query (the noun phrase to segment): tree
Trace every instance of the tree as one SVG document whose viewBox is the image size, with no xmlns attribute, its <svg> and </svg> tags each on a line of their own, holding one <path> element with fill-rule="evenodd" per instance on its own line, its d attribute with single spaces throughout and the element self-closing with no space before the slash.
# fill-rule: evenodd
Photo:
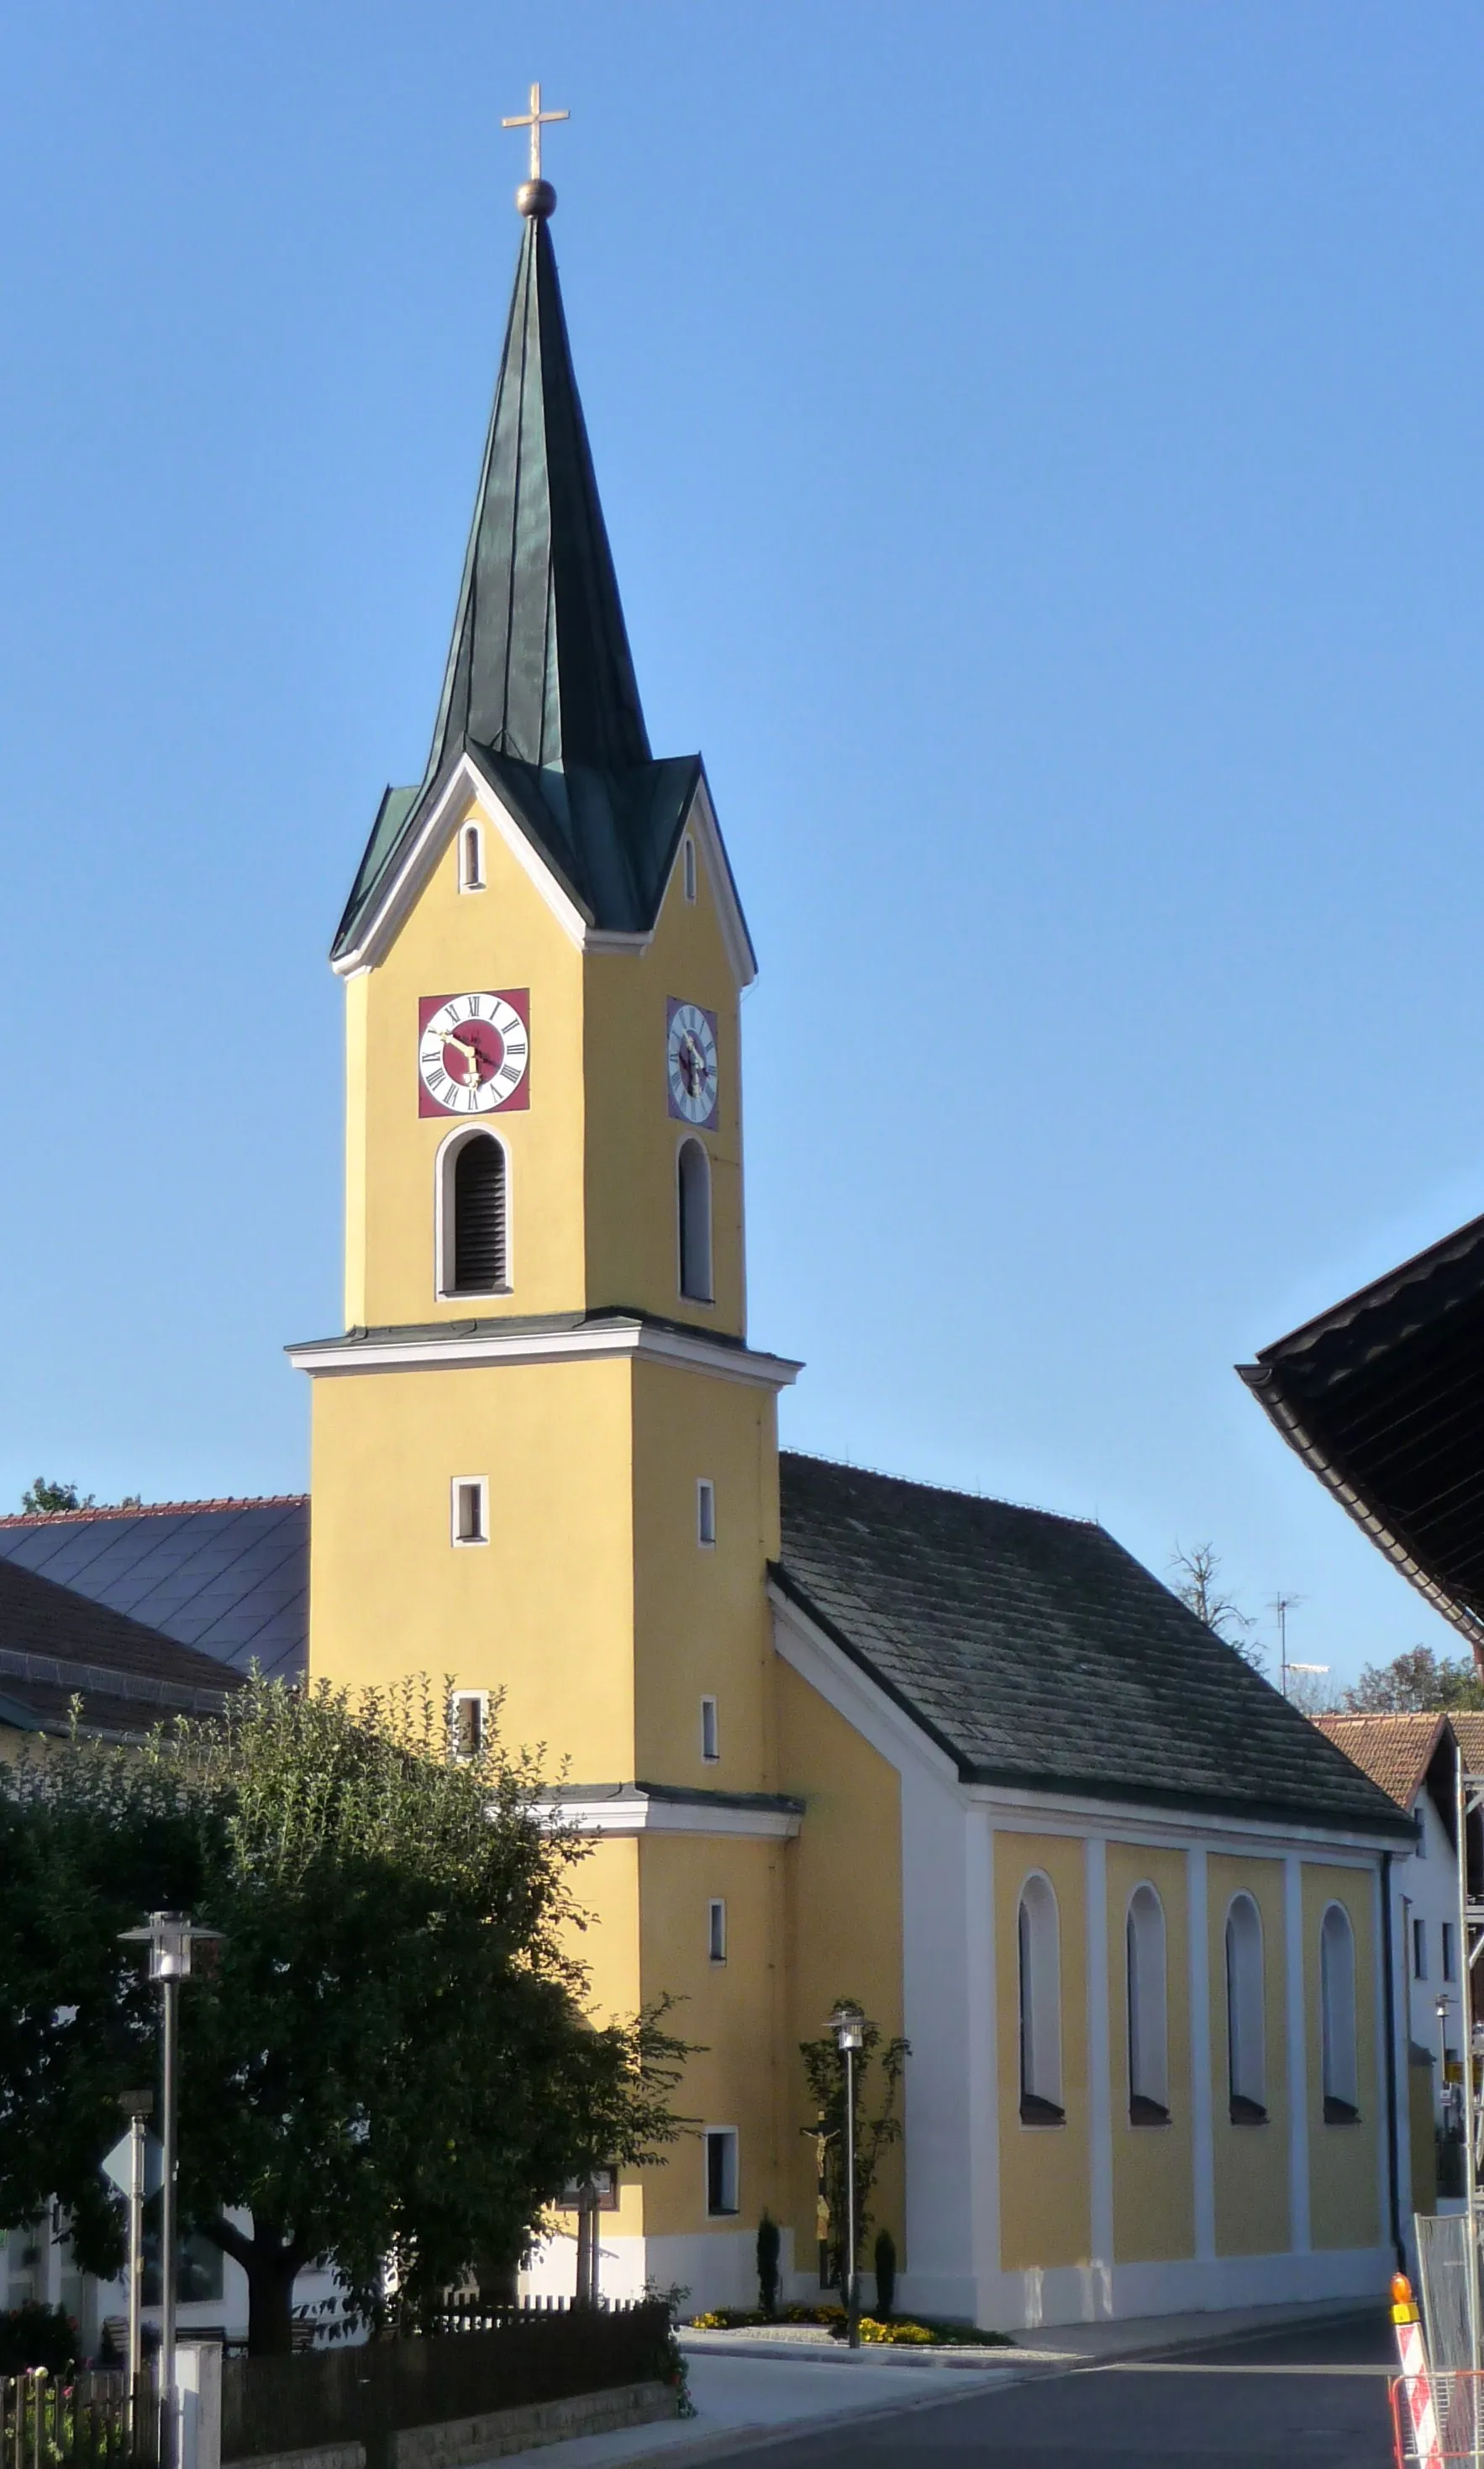
<svg viewBox="0 0 1484 2469">
<path fill-rule="evenodd" d="M 855 2221 L 857 2264 L 870 2225 L 870 2201 L 885 2151 L 901 2138 L 902 2123 L 896 2105 L 911 2043 L 899 2037 L 884 2042 L 879 2025 L 868 2020 L 854 2068 L 857 2104 Z M 845 2065 L 833 2034 L 800 2044 L 815 2124 L 807 2131 L 815 2140 L 829 2220 L 831 2275 L 844 2287 L 846 2226 Z M 854 1999 L 836 1999 L 836 2007 L 856 2005 Z M 869 2113 L 873 2097 L 877 2105 L 874 2116 Z M 878 2080 L 873 2091 L 871 2081 L 873 2068 Z"/>
<path fill-rule="evenodd" d="M 134 1509 L 141 1505 L 141 1495 L 127 1495 L 118 1503 L 99 1503 L 93 1495 L 81 1496 L 76 1484 L 38 1477 L 22 1494 L 21 1512 L 28 1515 L 48 1515 L 104 1508 Z"/>
<path fill-rule="evenodd" d="M 1219 1585 L 1219 1559 L 1209 1541 L 1186 1550 L 1176 1541 L 1170 1564 L 1173 1591 L 1216 1636 L 1260 1672 L 1265 1669 L 1265 1651 L 1253 1634 L 1256 1624 Z"/>
<path fill-rule="evenodd" d="M 1419 1644 L 1383 1666 L 1364 1665 L 1357 1682 L 1344 1694 L 1344 1710 L 1353 1713 L 1388 1713 L 1484 1710 L 1484 1681 L 1471 1657 L 1439 1657 L 1432 1649 Z"/>
<path fill-rule="evenodd" d="M 119 2132 L 118 2091 L 153 2073 L 156 2014 L 137 1952 L 117 1937 L 151 1908 L 185 1908 L 224 1934 L 217 1965 L 181 1996 L 180 2216 L 245 2269 L 251 2349 L 289 2349 L 294 2274 L 317 2255 L 333 2255 L 358 2321 L 419 2316 L 479 2257 L 516 2261 L 565 2183 L 598 2162 L 640 2165 L 680 2131 L 667 2104 L 684 2050 L 654 2014 L 594 2027 L 581 2012 L 586 1978 L 565 1942 L 577 1913 L 568 1881 L 583 1845 L 542 1813 L 535 1765 L 490 1743 L 467 1762 L 452 1757 L 438 1703 L 426 1685 L 386 1700 L 253 1680 L 215 1721 L 183 1721 L 134 1750 L 80 1738 L 0 1772 L 0 2223 L 34 2218 L 53 2196 L 66 2205 L 81 2268 L 117 2270 L 123 2223 L 97 2166 Z"/>
<path fill-rule="evenodd" d="M 81 1497 L 76 1483 L 56 1481 L 38 1476 L 22 1494 L 21 1513 L 31 1515 L 48 1515 L 94 1508 L 97 1504 L 93 1496 Z"/>
</svg>

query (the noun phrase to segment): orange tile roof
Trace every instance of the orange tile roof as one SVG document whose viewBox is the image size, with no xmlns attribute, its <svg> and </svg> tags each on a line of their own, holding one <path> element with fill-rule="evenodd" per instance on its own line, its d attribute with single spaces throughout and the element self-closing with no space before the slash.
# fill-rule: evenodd
<svg viewBox="0 0 1484 2469">
<path fill-rule="evenodd" d="M 1427 1770 L 1446 1724 L 1450 1719 L 1438 1712 L 1362 1715 L 1323 1715 L 1314 1719 L 1320 1730 L 1402 1808 L 1409 1811 Z M 1471 1719 L 1484 1727 L 1484 1716 Z"/>
<path fill-rule="evenodd" d="M 1476 1774 L 1484 1769 L 1484 1712 L 1451 1711 L 1448 1719 L 1457 1739 L 1467 1773 Z"/>
</svg>

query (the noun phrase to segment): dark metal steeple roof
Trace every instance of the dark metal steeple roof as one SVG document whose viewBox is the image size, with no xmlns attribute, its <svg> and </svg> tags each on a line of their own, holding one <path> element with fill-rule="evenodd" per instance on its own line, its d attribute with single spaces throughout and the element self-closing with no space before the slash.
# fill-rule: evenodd
<svg viewBox="0 0 1484 2469">
<path fill-rule="evenodd" d="M 642 935 L 654 924 L 687 811 L 703 775 L 699 756 L 652 759 L 574 374 L 548 223 L 555 192 L 535 180 L 518 194 L 525 227 L 440 705 L 427 771 L 419 789 L 386 791 L 333 949 L 335 958 L 358 949 L 432 803 L 462 756 L 475 763 L 591 927 Z"/>
<path fill-rule="evenodd" d="M 572 364 L 548 219 L 527 215 L 428 777 L 432 778 L 466 742 L 533 766 L 582 764 L 620 770 L 650 762 L 650 750 Z"/>
</svg>

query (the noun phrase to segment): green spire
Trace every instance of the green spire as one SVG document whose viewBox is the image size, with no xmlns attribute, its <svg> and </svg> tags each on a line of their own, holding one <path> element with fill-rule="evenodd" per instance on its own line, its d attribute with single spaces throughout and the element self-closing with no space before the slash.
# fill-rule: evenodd
<svg viewBox="0 0 1484 2469">
<path fill-rule="evenodd" d="M 524 233 L 428 776 L 432 777 L 466 745 L 542 768 L 581 764 L 617 772 L 650 761 L 650 750 L 574 374 L 544 194 L 526 208 Z"/>
</svg>

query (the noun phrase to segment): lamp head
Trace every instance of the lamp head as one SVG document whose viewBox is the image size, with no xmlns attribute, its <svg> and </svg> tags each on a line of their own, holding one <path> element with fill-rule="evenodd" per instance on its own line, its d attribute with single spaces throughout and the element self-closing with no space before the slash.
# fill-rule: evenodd
<svg viewBox="0 0 1484 2469">
<path fill-rule="evenodd" d="M 843 2000 L 834 2010 L 829 2019 L 829 2025 L 836 2038 L 838 2047 L 842 2054 L 860 2051 L 864 2045 L 866 2019 L 862 2010 Z"/>
</svg>

